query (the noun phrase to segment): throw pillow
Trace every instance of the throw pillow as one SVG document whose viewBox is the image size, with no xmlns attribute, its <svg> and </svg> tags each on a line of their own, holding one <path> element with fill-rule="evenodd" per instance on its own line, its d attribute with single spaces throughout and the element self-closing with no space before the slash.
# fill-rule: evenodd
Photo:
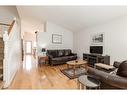
<svg viewBox="0 0 127 95">
<path fill-rule="evenodd" d="M 59 50 L 58 53 L 58 55 L 59 57 L 64 56 L 64 51 L 63 50 Z"/>
<path fill-rule="evenodd" d="M 117 68 L 113 71 L 109 73 L 112 74 L 116 75 L 118 69 Z"/>
<path fill-rule="evenodd" d="M 117 75 L 124 77 L 127 77 L 127 61 L 123 61 L 120 65 L 117 72 Z"/>
<path fill-rule="evenodd" d="M 67 56 L 71 54 L 71 50 L 65 50 L 65 56 Z"/>
</svg>

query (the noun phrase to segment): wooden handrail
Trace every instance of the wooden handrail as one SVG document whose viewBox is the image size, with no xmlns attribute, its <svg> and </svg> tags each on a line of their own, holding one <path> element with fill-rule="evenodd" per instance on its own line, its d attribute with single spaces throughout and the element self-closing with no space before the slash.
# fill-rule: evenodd
<svg viewBox="0 0 127 95">
<path fill-rule="evenodd" d="M 0 23 L 0 25 L 11 26 L 10 24 Z"/>
<path fill-rule="evenodd" d="M 8 33 L 9 35 L 14 25 L 15 21 L 16 20 L 13 20 L 8 30 Z"/>
</svg>

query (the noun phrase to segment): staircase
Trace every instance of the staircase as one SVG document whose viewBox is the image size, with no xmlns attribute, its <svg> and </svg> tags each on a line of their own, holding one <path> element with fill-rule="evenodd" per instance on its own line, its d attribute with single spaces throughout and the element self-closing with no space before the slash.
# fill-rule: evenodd
<svg viewBox="0 0 127 95">
<path fill-rule="evenodd" d="M 8 54 L 7 56 L 8 52 L 8 37 L 9 35 L 12 31 L 14 25 L 16 21 L 16 19 L 15 17 L 11 24 L 7 24 L 3 23 L 0 22 L 0 89 L 5 88 L 5 84 L 9 83 L 8 82 L 8 73 L 4 71 L 7 71 L 7 68 L 8 64 L 7 66 L 8 62 L 7 60 L 8 56 L 7 58 Z"/>
<path fill-rule="evenodd" d="M 4 84 L 3 79 L 3 65 L 4 53 L 4 44 L 3 39 L 4 38 L 0 37 L 0 89 L 2 89 Z"/>
</svg>

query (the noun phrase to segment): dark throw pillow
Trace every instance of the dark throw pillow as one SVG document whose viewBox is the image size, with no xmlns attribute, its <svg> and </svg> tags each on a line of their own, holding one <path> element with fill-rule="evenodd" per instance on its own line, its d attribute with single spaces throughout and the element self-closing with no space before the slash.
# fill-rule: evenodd
<svg viewBox="0 0 127 95">
<path fill-rule="evenodd" d="M 60 57 L 64 56 L 64 50 L 58 50 L 58 56 Z"/>
<path fill-rule="evenodd" d="M 113 66 L 117 68 L 119 68 L 119 66 L 121 63 L 122 62 L 115 61 L 114 62 Z"/>
<path fill-rule="evenodd" d="M 119 66 L 117 73 L 117 75 L 124 77 L 127 77 L 127 61 L 123 61 Z"/>
<path fill-rule="evenodd" d="M 71 54 L 71 50 L 65 50 L 65 56 L 67 56 Z"/>
</svg>

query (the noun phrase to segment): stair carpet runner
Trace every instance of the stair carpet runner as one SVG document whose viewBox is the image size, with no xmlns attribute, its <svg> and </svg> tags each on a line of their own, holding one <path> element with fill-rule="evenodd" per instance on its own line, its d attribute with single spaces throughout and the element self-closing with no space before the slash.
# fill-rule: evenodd
<svg viewBox="0 0 127 95">
<path fill-rule="evenodd" d="M 4 44 L 3 39 L 4 38 L 0 37 L 0 89 L 2 89 L 4 84 L 3 79 L 3 65 L 4 53 Z"/>
</svg>

